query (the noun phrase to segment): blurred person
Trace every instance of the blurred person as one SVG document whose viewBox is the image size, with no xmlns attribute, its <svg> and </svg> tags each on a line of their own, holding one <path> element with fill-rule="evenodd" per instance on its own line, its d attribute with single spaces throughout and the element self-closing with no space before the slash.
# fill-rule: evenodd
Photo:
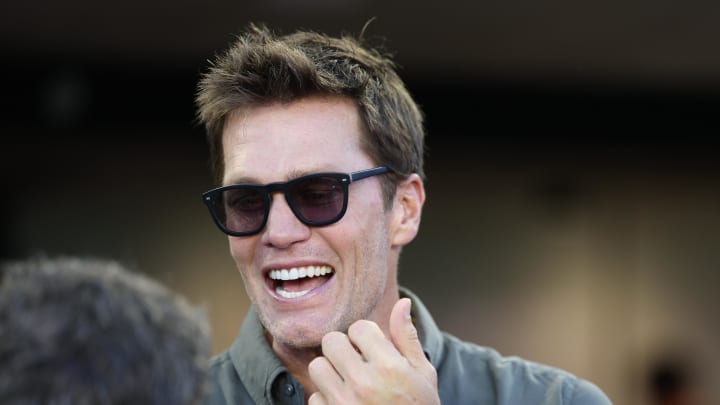
<svg viewBox="0 0 720 405">
<path fill-rule="evenodd" d="M 697 388 L 698 380 L 697 374 L 691 365 L 689 360 L 685 359 L 678 355 L 672 356 L 663 356 L 657 359 L 650 369 L 648 382 L 651 400 L 653 405 L 702 405 L 704 402 Z"/>
<path fill-rule="evenodd" d="M 419 298 L 397 284 L 399 252 L 417 236 L 425 197 L 423 163 L 424 134 L 423 115 L 396 72 L 392 59 L 359 39 L 330 37 L 319 33 L 301 31 L 280 37 L 265 27 L 251 24 L 230 48 L 215 59 L 198 84 L 198 117 L 206 129 L 219 187 L 202 195 L 216 225 L 228 236 L 230 250 L 252 304 L 236 340 L 228 350 L 211 360 L 211 404 L 404 404 L 609 404 L 609 400 L 596 386 L 563 371 L 516 358 L 501 357 L 495 350 L 462 341 L 440 330 Z"/>
<path fill-rule="evenodd" d="M 129 404 L 180 405 L 201 403 L 207 388 L 207 365 L 210 343 L 205 312 L 192 307 L 181 298 L 147 277 L 129 272 L 115 262 L 74 258 L 38 259 L 4 264 L 0 292 L 0 403 L 5 405 L 24 404 Z"/>
</svg>

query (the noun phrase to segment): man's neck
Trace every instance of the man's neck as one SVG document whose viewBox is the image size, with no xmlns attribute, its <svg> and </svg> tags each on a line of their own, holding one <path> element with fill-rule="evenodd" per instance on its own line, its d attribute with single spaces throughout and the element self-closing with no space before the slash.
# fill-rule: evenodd
<svg viewBox="0 0 720 405">
<path fill-rule="evenodd" d="M 304 348 L 290 347 L 279 342 L 265 330 L 265 335 L 271 348 L 295 379 L 302 385 L 304 390 L 306 404 L 310 395 L 315 392 L 317 388 L 310 378 L 308 368 L 309 363 L 318 356 L 322 356 L 322 349 L 320 346 Z M 390 340 L 389 327 L 390 314 L 394 305 L 399 300 L 399 291 L 396 285 L 392 285 L 387 291 L 382 303 L 376 306 L 375 310 L 367 319 L 377 323 L 385 335 Z"/>
</svg>

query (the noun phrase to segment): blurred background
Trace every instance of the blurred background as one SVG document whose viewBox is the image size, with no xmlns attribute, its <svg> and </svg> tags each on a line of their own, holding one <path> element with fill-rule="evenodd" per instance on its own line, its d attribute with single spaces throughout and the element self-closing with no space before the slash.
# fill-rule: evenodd
<svg viewBox="0 0 720 405">
<path fill-rule="evenodd" d="M 226 238 L 214 227 L 199 195 L 213 186 L 203 131 L 194 122 L 194 91 L 199 74 L 249 21 L 263 22 L 285 34 L 301 27 L 335 34 L 357 34 L 373 16 L 365 36 L 393 50 L 409 89 L 426 112 L 428 132 L 428 198 L 420 237 L 402 253 L 400 281 L 420 295 L 441 327 L 462 338 L 535 361 L 561 367 L 600 385 L 617 404 L 661 404 L 660 396 L 684 398 L 684 404 L 708 404 L 720 398 L 720 326 L 716 312 L 720 302 L 720 153 L 718 109 L 720 102 L 720 3 L 703 0 L 678 2 L 659 0 L 573 2 L 568 0 L 459 2 L 352 0 L 156 1 L 93 2 L 87 0 L 7 2 L 0 5 L 0 71 L 3 77 L 0 224 L 1 258 L 67 254 L 114 258 L 155 277 L 210 311 L 216 353 L 231 344 L 249 303 L 228 252 Z"/>
</svg>

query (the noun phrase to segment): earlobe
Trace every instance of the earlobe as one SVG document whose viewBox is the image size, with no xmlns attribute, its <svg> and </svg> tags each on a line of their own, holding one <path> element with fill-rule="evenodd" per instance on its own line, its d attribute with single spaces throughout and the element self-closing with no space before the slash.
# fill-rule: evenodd
<svg viewBox="0 0 720 405">
<path fill-rule="evenodd" d="M 400 247 L 409 243 L 414 239 L 418 232 L 420 223 L 422 210 L 425 199 L 425 193 L 423 181 L 417 174 L 412 174 L 398 185 L 395 198 L 393 210 L 393 223 L 394 229 L 392 233 L 392 245 Z"/>
</svg>

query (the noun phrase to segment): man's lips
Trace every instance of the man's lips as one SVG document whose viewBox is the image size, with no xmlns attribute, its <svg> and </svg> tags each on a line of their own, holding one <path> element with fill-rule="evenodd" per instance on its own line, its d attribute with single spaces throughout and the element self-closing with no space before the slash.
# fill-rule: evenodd
<svg viewBox="0 0 720 405">
<path fill-rule="evenodd" d="M 323 264 L 318 266 L 304 266 L 271 270 L 267 274 L 272 288 L 278 296 L 288 299 L 296 299 L 304 296 L 313 290 L 325 284 L 333 275 L 335 271 L 329 266 Z"/>
</svg>

